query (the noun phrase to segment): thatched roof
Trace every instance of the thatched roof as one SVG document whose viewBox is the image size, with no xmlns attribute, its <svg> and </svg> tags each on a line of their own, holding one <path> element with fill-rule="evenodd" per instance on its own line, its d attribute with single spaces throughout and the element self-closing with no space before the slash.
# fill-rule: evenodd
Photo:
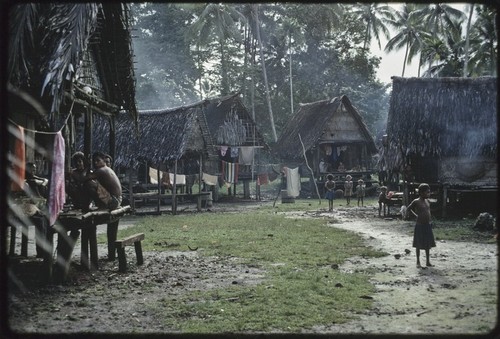
<svg viewBox="0 0 500 339">
<path fill-rule="evenodd" d="M 217 145 L 238 146 L 250 146 L 254 145 L 268 148 L 254 121 L 242 102 L 238 94 L 234 94 L 223 97 L 213 98 L 204 100 L 204 113 L 206 120 L 212 139 Z M 255 140 L 252 136 L 255 135 Z"/>
<path fill-rule="evenodd" d="M 203 138 L 200 124 L 197 118 L 199 107 L 191 106 L 181 108 L 158 110 L 147 110 L 139 111 L 139 119 L 138 123 L 139 135 L 135 134 L 135 128 L 127 114 L 122 113 L 115 119 L 116 137 L 116 149 L 114 165 L 132 168 L 136 167 L 140 160 L 147 160 L 155 166 L 179 159 L 189 152 L 196 152 L 201 153 L 205 151 L 207 146 L 206 142 Z M 93 149 L 105 151 L 109 149 L 109 118 L 97 118 L 94 125 Z"/>
<path fill-rule="evenodd" d="M 305 148 L 308 151 L 318 144 L 321 139 L 327 124 L 335 115 L 342 104 L 359 125 L 359 129 L 364 138 L 364 142 L 367 143 L 369 152 L 376 153 L 376 147 L 373 138 L 369 132 L 367 127 L 359 113 L 351 103 L 346 95 L 329 100 L 324 100 L 306 104 L 302 104 L 298 110 L 288 122 L 276 144 L 273 148 L 273 152 L 282 159 L 295 160 L 303 159 L 303 150 L 300 142 L 299 133 Z M 342 142 L 342 140 L 337 141 Z"/>
<path fill-rule="evenodd" d="M 387 127 L 388 142 L 405 155 L 416 154 L 423 156 L 464 156 L 471 157 L 478 155 L 495 156 L 497 143 L 497 77 L 469 78 L 409 78 L 393 77 L 393 85 Z"/>
<path fill-rule="evenodd" d="M 109 114 L 116 114 L 121 109 L 126 110 L 135 119 L 137 115 L 135 101 L 135 86 L 128 5 L 123 3 L 105 2 L 107 3 L 23 3 L 9 7 L 9 29 L 8 82 L 15 88 L 26 91 L 45 105 L 51 120 L 63 113 L 60 108 L 66 103 L 69 108 L 69 102 L 81 100 L 91 104 L 99 111 Z M 91 96 L 82 89 L 86 86 L 92 89 Z"/>
</svg>

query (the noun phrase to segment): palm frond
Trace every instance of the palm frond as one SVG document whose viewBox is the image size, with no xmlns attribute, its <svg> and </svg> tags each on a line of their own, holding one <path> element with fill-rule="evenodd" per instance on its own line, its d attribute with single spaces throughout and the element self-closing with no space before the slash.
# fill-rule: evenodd
<svg viewBox="0 0 500 339">
<path fill-rule="evenodd" d="M 10 9 L 10 18 L 13 19 L 9 21 L 10 36 L 8 58 L 8 80 L 14 85 L 19 86 L 21 81 L 29 78 L 28 60 L 29 60 L 27 53 L 33 49 L 34 45 L 34 38 L 33 33 L 35 29 L 37 15 L 39 8 L 39 4 L 35 3 L 27 3 L 14 6 Z"/>
<path fill-rule="evenodd" d="M 53 14 L 49 16 L 48 23 L 50 29 L 46 30 L 46 34 L 43 38 L 42 45 L 51 46 L 54 52 L 48 55 L 49 59 L 45 61 L 46 66 L 41 95 L 43 96 L 46 87 L 48 86 L 48 92 L 53 98 L 51 113 L 52 114 L 58 111 L 62 98 L 64 88 L 63 84 L 65 80 L 71 80 L 74 75 L 75 69 L 82 58 L 82 54 L 86 47 L 95 25 L 97 19 L 97 15 L 100 5 L 93 3 L 76 3 L 71 5 L 65 4 L 57 4 L 53 5 L 52 10 Z"/>
</svg>

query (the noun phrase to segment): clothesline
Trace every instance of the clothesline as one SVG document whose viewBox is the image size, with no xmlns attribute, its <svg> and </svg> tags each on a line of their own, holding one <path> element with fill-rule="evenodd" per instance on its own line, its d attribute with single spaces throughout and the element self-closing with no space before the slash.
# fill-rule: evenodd
<svg viewBox="0 0 500 339">
<path fill-rule="evenodd" d="M 74 105 L 74 101 L 73 101 L 69 112 L 62 126 L 58 131 L 52 132 L 41 131 L 29 129 L 19 125 L 9 118 L 8 119 L 12 124 L 18 127 L 23 127 L 24 130 L 40 134 L 52 134 L 54 135 L 62 131 L 62 130 L 67 124 L 69 118 L 72 114 L 72 110 Z"/>
</svg>

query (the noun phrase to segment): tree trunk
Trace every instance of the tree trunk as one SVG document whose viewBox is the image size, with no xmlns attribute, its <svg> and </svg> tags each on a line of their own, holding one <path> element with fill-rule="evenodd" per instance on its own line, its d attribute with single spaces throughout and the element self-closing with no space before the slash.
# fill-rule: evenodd
<svg viewBox="0 0 500 339">
<path fill-rule="evenodd" d="M 254 5 L 254 9 L 253 13 L 255 18 L 257 38 L 259 43 L 259 48 L 262 68 L 264 80 L 266 95 L 268 106 L 270 120 L 273 136 L 275 142 L 277 141 L 277 137 L 274 120 L 269 89 L 267 75 L 263 50 L 263 46 L 260 33 L 260 23 L 258 15 L 258 4 Z"/>
<path fill-rule="evenodd" d="M 293 88 L 292 69 L 292 60 L 291 41 L 291 34 L 289 34 L 289 64 L 290 62 L 289 69 L 290 87 L 290 96 L 291 110 L 291 114 L 295 113 L 294 112 L 293 97 Z"/>
<path fill-rule="evenodd" d="M 469 57 L 469 52 L 470 32 L 471 21 L 472 17 L 474 8 L 474 3 L 470 4 L 470 10 L 467 24 L 466 33 L 465 54 L 464 60 L 463 77 L 467 77 L 467 72 Z"/>
</svg>

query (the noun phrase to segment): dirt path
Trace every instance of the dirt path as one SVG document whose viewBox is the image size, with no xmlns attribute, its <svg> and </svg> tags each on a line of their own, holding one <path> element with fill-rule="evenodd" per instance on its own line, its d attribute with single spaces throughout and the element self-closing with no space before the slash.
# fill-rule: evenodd
<svg viewBox="0 0 500 339">
<path fill-rule="evenodd" d="M 358 315 L 359 319 L 346 324 L 314 328 L 315 333 L 348 333 L 381 334 L 385 333 L 416 334 L 450 334 L 487 333 L 496 325 L 498 300 L 497 249 L 496 244 L 479 244 L 464 242 L 438 241 L 435 249 L 431 250 L 431 260 L 436 267 L 423 269 L 416 269 L 414 251 L 412 247 L 412 223 L 399 220 L 384 220 L 375 217 L 376 210 L 372 207 L 359 208 L 340 208 L 331 213 L 323 211 L 290 213 L 294 216 L 330 218 L 330 226 L 358 232 L 366 239 L 366 244 L 391 254 L 381 258 L 351 258 L 339 269 L 350 272 L 369 272 L 373 277 L 372 281 L 375 287 L 374 308 Z M 145 265 L 133 268 L 124 277 L 117 274 L 117 263 L 105 261 L 106 247 L 100 247 L 100 269 L 90 274 L 80 274 L 77 269 L 69 284 L 61 286 L 50 286 L 35 292 L 26 285 L 24 292 L 9 296 L 9 322 L 14 330 L 24 332 L 50 333 L 57 332 L 69 333 L 86 331 L 102 333 L 146 332 L 169 332 L 148 306 L 148 302 L 157 299 L 161 293 L 180 294 L 187 290 L 235 284 L 244 279 L 246 283 L 257 284 L 265 273 L 253 267 L 242 267 L 229 261 L 220 262 L 220 258 L 205 258 L 198 256 L 196 252 L 181 252 L 169 251 L 144 253 Z M 124 218 L 120 228 L 134 224 L 136 218 Z M 229 211 L 235 208 L 221 205 L 217 211 Z M 105 227 L 99 227 L 99 232 L 105 232 Z M 146 283 L 148 288 L 141 287 Z"/>
</svg>

